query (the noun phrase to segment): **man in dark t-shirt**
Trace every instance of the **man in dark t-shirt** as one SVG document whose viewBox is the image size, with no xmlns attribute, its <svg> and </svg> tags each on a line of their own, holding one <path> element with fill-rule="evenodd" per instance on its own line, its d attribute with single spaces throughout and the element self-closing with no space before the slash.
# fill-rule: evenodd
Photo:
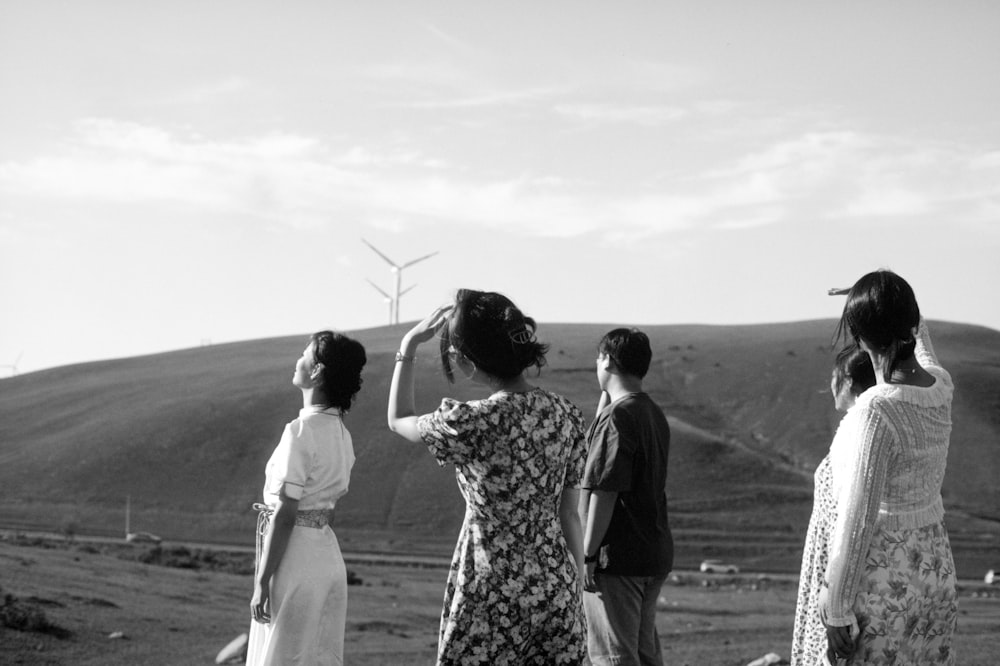
<svg viewBox="0 0 1000 666">
<path fill-rule="evenodd" d="M 639 330 L 620 328 L 606 334 L 598 347 L 597 374 L 602 393 L 596 418 L 588 432 L 589 453 L 582 482 L 581 509 L 584 528 L 585 570 L 584 606 L 588 625 L 588 653 L 594 666 L 609 664 L 662 666 L 663 660 L 655 624 L 656 604 L 661 587 L 673 564 L 673 543 L 669 525 L 665 487 L 671 430 L 662 411 L 642 389 L 642 380 L 650 366 L 651 352 L 648 337 Z"/>
</svg>

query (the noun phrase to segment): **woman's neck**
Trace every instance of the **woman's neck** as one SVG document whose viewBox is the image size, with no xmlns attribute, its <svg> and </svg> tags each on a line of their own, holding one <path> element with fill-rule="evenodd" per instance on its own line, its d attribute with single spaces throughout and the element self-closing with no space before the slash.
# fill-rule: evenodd
<svg viewBox="0 0 1000 666">
<path fill-rule="evenodd" d="M 896 366 L 886 380 L 886 372 L 889 362 L 888 357 L 878 354 L 870 354 L 877 384 L 885 384 L 927 386 L 934 384 L 934 378 L 921 367 L 916 358 L 912 356 L 902 361 L 897 362 Z"/>
<path fill-rule="evenodd" d="M 330 407 L 330 402 L 328 398 L 322 390 L 317 388 L 306 388 L 302 390 L 303 398 L 303 408 L 316 407 Z"/>
<path fill-rule="evenodd" d="M 485 384 L 495 390 L 517 393 L 529 392 L 535 388 L 528 382 L 522 373 L 517 376 L 509 379 L 505 379 L 489 376 Z"/>
</svg>

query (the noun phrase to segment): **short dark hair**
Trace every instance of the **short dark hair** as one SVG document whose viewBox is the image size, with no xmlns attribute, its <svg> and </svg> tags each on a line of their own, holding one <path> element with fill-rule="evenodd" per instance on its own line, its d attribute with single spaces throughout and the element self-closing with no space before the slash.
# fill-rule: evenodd
<svg viewBox="0 0 1000 666">
<path fill-rule="evenodd" d="M 503 379 L 512 379 L 528 368 L 534 366 L 540 369 L 546 362 L 545 356 L 549 345 L 538 342 L 535 336 L 536 324 L 532 318 L 527 316 L 507 297 L 499 293 L 460 289 L 456 295 L 454 307 L 449 316 L 449 321 L 442 334 L 440 343 L 442 367 L 449 381 L 454 382 L 454 375 L 449 358 L 449 347 L 453 347 L 487 374 Z"/>
<path fill-rule="evenodd" d="M 851 394 L 856 398 L 866 390 L 876 384 L 875 372 L 870 358 L 866 352 L 855 345 L 851 345 L 841 350 L 837 355 L 834 366 L 834 379 L 835 389 L 837 394 L 846 384 Z"/>
<path fill-rule="evenodd" d="M 622 373 L 640 378 L 644 377 L 648 371 L 651 362 L 652 354 L 648 336 L 637 328 L 617 328 L 604 335 L 598 346 L 599 354 L 606 354 Z"/>
<path fill-rule="evenodd" d="M 903 278 L 889 270 L 881 269 L 862 276 L 849 291 L 842 315 L 835 334 L 834 343 L 841 339 L 846 346 L 852 343 L 858 347 L 862 339 L 890 359 L 884 373 L 886 381 L 899 363 L 913 356 L 915 345 L 912 329 L 919 325 L 920 312 L 913 290 Z"/>
<path fill-rule="evenodd" d="M 366 352 L 362 344 L 340 333 L 327 330 L 315 333 L 311 336 L 314 362 L 324 364 L 320 374 L 320 387 L 332 406 L 338 407 L 345 412 L 349 410 L 354 399 L 362 384 L 361 372 L 367 361 Z"/>
</svg>

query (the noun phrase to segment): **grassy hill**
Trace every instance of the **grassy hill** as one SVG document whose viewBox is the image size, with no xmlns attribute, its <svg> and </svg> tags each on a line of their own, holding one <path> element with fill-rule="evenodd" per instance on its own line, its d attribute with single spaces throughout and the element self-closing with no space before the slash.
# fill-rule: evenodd
<svg viewBox="0 0 1000 666">
<path fill-rule="evenodd" d="M 307 339 L 306 335 L 211 346 L 156 355 L 60 367 L 0 380 L 0 523 L 119 534 L 124 524 L 124 496 L 132 496 L 133 529 L 155 531 L 167 538 L 252 543 L 253 517 L 248 507 L 259 498 L 264 465 L 283 428 L 300 407 L 300 394 L 290 383 L 294 363 Z M 833 320 L 750 326 L 647 326 L 654 348 L 654 365 L 647 378 L 647 390 L 670 417 L 674 435 L 668 489 L 682 562 L 690 563 L 704 556 L 736 554 L 755 566 L 789 568 L 797 558 L 811 506 L 812 470 L 826 452 L 838 420 L 828 388 Z M 337 523 L 346 547 L 449 552 L 464 510 L 451 469 L 438 467 L 423 447 L 406 443 L 386 430 L 384 412 L 394 353 L 406 325 L 355 331 L 370 353 L 363 389 L 347 420 L 358 456 L 350 493 L 338 507 Z M 944 496 L 955 548 L 977 569 L 1000 544 L 1000 332 L 968 325 L 932 321 L 931 330 L 940 359 L 955 377 L 954 429 Z M 551 344 L 549 363 L 536 382 L 571 398 L 590 417 L 597 399 L 594 363 L 596 342 L 610 325 L 542 324 L 539 338 Z M 431 346 L 417 361 L 419 410 L 431 411 L 445 394 L 465 399 L 484 395 L 478 387 L 444 382 Z"/>
</svg>

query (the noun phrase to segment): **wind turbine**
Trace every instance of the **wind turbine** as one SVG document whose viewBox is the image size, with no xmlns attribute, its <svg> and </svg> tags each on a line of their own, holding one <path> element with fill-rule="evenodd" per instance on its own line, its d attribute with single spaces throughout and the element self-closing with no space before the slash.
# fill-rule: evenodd
<svg viewBox="0 0 1000 666">
<path fill-rule="evenodd" d="M 387 303 L 389 307 L 389 324 L 393 323 L 394 301 L 393 297 L 375 284 L 374 282 L 366 278 L 367 282 L 383 296 L 385 303 Z M 415 284 L 400 291 L 400 296 L 401 296 L 413 289 L 417 285 Z"/>
<path fill-rule="evenodd" d="M 6 368 L 10 370 L 10 376 L 12 377 L 18 375 L 18 365 L 24 352 L 20 352 L 17 357 L 13 364 L 6 364 L 0 365 L 0 368 Z"/>
<path fill-rule="evenodd" d="M 371 280 L 366 278 L 366 281 L 384 297 L 384 302 L 388 304 L 389 323 L 392 324 L 393 314 L 393 297 L 378 286 Z"/>
<path fill-rule="evenodd" d="M 402 273 L 403 269 L 434 256 L 439 253 L 437 251 L 417 258 L 399 266 L 366 240 L 362 238 L 362 242 L 364 243 L 387 263 L 390 265 L 390 271 L 394 277 L 394 284 L 393 295 L 390 295 L 377 286 L 370 280 L 367 280 L 388 300 L 390 311 L 390 324 L 395 324 L 399 323 L 399 303 L 401 296 L 408 292 L 416 285 L 412 285 L 405 289 L 401 289 L 402 279 Z"/>
</svg>

